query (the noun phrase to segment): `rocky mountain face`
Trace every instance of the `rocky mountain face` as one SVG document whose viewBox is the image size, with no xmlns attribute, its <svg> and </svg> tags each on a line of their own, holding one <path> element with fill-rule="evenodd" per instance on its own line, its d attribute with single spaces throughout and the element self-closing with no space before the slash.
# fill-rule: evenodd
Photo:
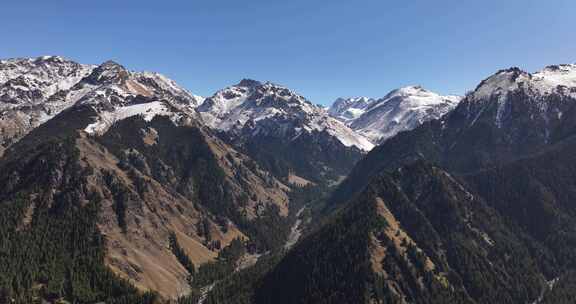
<svg viewBox="0 0 576 304">
<path fill-rule="evenodd" d="M 316 183 L 328 180 L 336 180 L 346 174 L 365 151 L 370 150 L 373 146 L 367 139 L 359 135 L 339 121 L 329 116 L 324 108 L 314 105 L 300 95 L 287 88 L 270 83 L 263 83 L 252 80 L 242 80 L 239 84 L 227 88 L 206 99 L 197 109 L 204 122 L 214 129 L 222 131 L 224 137 L 261 163 L 267 169 L 280 177 L 286 177 L 292 173 Z"/>
<path fill-rule="evenodd" d="M 35 299 L 67 299 L 92 302 L 108 300 L 148 303 L 156 296 L 137 292 L 151 290 L 168 299 L 193 292 L 232 271 L 230 251 L 254 254 L 282 247 L 289 231 L 289 188 L 260 167 L 255 161 L 226 144 L 202 123 L 194 110 L 200 100 L 159 74 L 130 72 L 115 62 L 107 62 L 91 68 L 74 85 L 45 89 L 33 99 L 20 99 L 19 94 L 2 103 L 10 113 L 24 113 L 24 105 L 39 105 L 27 112 L 46 116 L 43 124 L 38 121 L 19 130 L 18 137 L 2 132 L 13 141 L 0 159 L 2 186 L 0 190 L 1 237 L 3 241 L 0 247 L 0 302 L 7 298 L 26 303 Z M 85 67 L 59 58 L 50 57 L 23 61 L 43 67 L 46 60 L 77 68 Z M 58 111 L 46 112 L 46 103 L 61 105 Z"/>
<path fill-rule="evenodd" d="M 56 101 L 50 98 L 59 92 L 68 90 L 83 78 L 89 75 L 95 67 L 90 65 L 83 65 L 58 57 L 47 56 L 35 58 L 0 60 L 0 155 L 8 146 L 31 130 L 71 105 Z"/>
<path fill-rule="evenodd" d="M 462 97 L 456 96 L 442 96 L 418 86 L 411 86 L 398 89 L 388 93 L 385 97 L 378 99 L 371 99 L 364 97 L 344 99 L 340 98 L 334 102 L 329 111 L 331 115 L 344 122 L 353 130 L 369 139 L 373 143 L 378 144 L 402 131 L 412 130 L 426 121 L 439 118 L 456 107 Z"/>
</svg>

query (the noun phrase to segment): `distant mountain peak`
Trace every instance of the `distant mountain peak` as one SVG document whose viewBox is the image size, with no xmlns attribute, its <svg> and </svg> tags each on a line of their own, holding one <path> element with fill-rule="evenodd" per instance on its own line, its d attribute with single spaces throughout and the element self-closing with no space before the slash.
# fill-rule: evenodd
<svg viewBox="0 0 576 304">
<path fill-rule="evenodd" d="M 129 74 L 125 67 L 111 60 L 108 60 L 94 69 L 92 73 L 88 78 L 89 82 L 94 84 L 115 83 L 124 81 L 128 78 Z"/>
<path fill-rule="evenodd" d="M 425 92 L 429 92 L 420 85 L 410 85 L 402 87 L 401 87 L 390 92 L 389 94 L 407 94 L 405 95 L 415 94 L 415 93 L 424 91 Z"/>
<path fill-rule="evenodd" d="M 429 90 L 420 85 L 409 85 L 411 86 L 406 86 L 393 90 L 386 95 L 383 99 L 386 99 L 399 96 L 405 97 L 422 96 L 442 96 Z M 437 98 L 436 99 L 432 99 L 429 101 L 441 101 L 441 98 Z"/>
<path fill-rule="evenodd" d="M 257 128 L 261 132 L 273 132 L 290 133 L 292 128 L 298 132 L 326 131 L 337 138 L 346 146 L 353 146 L 366 151 L 374 147 L 364 138 L 356 134 L 346 126 L 330 116 L 324 108 L 314 105 L 303 96 L 284 86 L 273 83 L 244 79 L 237 85 L 228 87 L 215 93 L 212 97 L 207 98 L 203 104 L 197 108 L 205 123 L 213 128 L 225 131 L 242 130 L 245 126 Z M 265 130 L 256 126 L 271 121 L 282 122 L 283 127 L 270 130 Z"/>
<path fill-rule="evenodd" d="M 364 113 L 366 109 L 376 100 L 368 97 L 356 97 L 342 98 L 342 97 L 335 100 L 332 105 L 328 110 L 331 115 L 341 121 L 346 122 L 357 118 Z"/>
<path fill-rule="evenodd" d="M 572 88 L 576 87 L 576 64 L 560 64 L 548 66 L 537 72 L 533 73 L 529 73 L 516 67 L 501 70 L 482 81 L 477 87 L 472 95 L 475 100 L 482 100 L 489 99 L 494 95 L 499 95 L 514 91 L 521 89 L 531 95 L 547 95 L 555 93 L 572 95 L 576 96 L 576 91 L 570 89 L 567 93 L 562 91 L 566 88 Z"/>
<path fill-rule="evenodd" d="M 411 130 L 425 121 L 438 118 L 454 108 L 462 97 L 456 96 L 442 96 L 426 89 L 419 85 L 410 85 L 393 90 L 380 99 L 374 99 L 363 97 L 342 99 L 337 99 L 329 110 L 330 114 L 344 122 L 353 129 L 377 144 L 401 131 Z"/>
</svg>

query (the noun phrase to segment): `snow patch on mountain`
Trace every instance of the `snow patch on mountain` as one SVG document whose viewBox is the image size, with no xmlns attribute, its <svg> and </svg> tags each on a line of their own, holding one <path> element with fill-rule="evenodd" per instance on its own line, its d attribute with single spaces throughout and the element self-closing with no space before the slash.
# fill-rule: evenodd
<svg viewBox="0 0 576 304">
<path fill-rule="evenodd" d="M 329 114 L 338 119 L 344 122 L 356 119 L 362 115 L 370 105 L 374 103 L 375 99 L 370 98 L 366 97 L 354 97 L 350 98 L 338 98 L 332 105 L 328 110 Z"/>
<path fill-rule="evenodd" d="M 95 122 L 85 128 L 86 132 L 92 134 L 102 134 L 115 122 L 132 116 L 141 115 L 148 121 L 157 115 L 163 115 L 170 116 L 176 123 L 182 116 L 196 117 L 195 109 L 203 100 L 180 87 L 173 81 L 158 73 L 144 72 L 128 72 L 122 65 L 109 61 L 95 69 L 91 75 L 78 84 L 74 88 L 66 97 L 76 105 L 90 105 L 97 111 L 98 115 Z"/>
<path fill-rule="evenodd" d="M 157 115 L 173 116 L 176 115 L 163 101 L 154 101 L 146 103 L 130 105 L 122 107 L 110 112 L 106 111 L 101 113 L 95 122 L 87 126 L 84 131 L 90 134 L 102 134 L 112 125 L 116 122 L 133 116 L 141 115 L 145 121 L 150 121 Z"/>
</svg>

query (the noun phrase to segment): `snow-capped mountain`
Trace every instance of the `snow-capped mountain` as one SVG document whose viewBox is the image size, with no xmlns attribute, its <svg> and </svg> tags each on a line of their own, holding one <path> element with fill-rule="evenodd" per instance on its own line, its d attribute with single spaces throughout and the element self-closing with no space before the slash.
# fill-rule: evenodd
<svg viewBox="0 0 576 304">
<path fill-rule="evenodd" d="M 497 95 L 502 96 L 509 92 L 521 89 L 529 91 L 533 95 L 539 95 L 543 96 L 553 94 L 561 94 L 576 97 L 576 90 L 573 89 L 576 87 L 576 64 L 562 64 L 558 65 L 547 66 L 542 70 L 531 74 L 518 68 L 512 68 L 499 71 L 495 74 L 481 82 L 473 93 L 474 99 L 485 99 Z"/>
<path fill-rule="evenodd" d="M 352 129 L 368 138 L 374 143 L 379 143 L 395 135 L 400 132 L 413 129 L 426 121 L 439 118 L 455 107 L 462 98 L 458 96 L 442 96 L 427 90 L 419 86 L 409 86 L 394 90 L 381 99 L 375 100 L 362 110 L 362 114 L 354 119 L 348 121 L 347 123 Z"/>
<path fill-rule="evenodd" d="M 56 56 L 45 56 L 36 58 L 24 58 L 0 60 L 0 156 L 4 149 L 23 136 L 35 127 L 48 120 L 64 109 L 69 106 L 55 99 L 60 92 L 68 90 L 83 78 L 90 74 L 95 67 L 91 65 L 84 65 Z"/>
<path fill-rule="evenodd" d="M 346 122 L 355 119 L 359 117 L 365 112 L 367 108 L 371 106 L 376 100 L 371 98 L 365 97 L 353 97 L 351 98 L 338 98 L 332 105 L 328 110 L 329 114 L 341 121 Z"/>
<path fill-rule="evenodd" d="M 20 58 L 16 59 L 0 60 L 0 100 L 2 109 L 15 105 L 26 103 L 38 103 L 46 101 L 49 97 L 59 91 L 68 89 L 85 77 L 91 73 L 95 66 L 79 64 L 58 56 L 45 56 L 36 58 Z"/>
<path fill-rule="evenodd" d="M 365 138 L 352 130 L 343 123 L 330 116 L 325 108 L 313 104 L 300 95 L 285 87 L 267 82 L 265 83 L 245 79 L 236 85 L 223 89 L 207 99 L 197 109 L 204 123 L 217 130 L 230 142 L 257 161 L 265 168 L 279 178 L 289 180 L 291 176 L 296 176 L 315 183 L 331 183 L 339 181 L 363 155 L 363 151 L 368 151 L 373 148 L 373 144 Z"/>
<path fill-rule="evenodd" d="M 281 136 L 289 135 L 295 138 L 303 133 L 318 132 L 325 132 L 337 138 L 343 145 L 367 151 L 374 147 L 367 139 L 359 135 L 339 121 L 328 115 L 326 109 L 312 104 L 302 96 L 285 87 L 268 82 L 264 83 L 245 79 L 238 84 L 224 89 L 207 99 L 197 109 L 205 123 L 213 128 L 229 132 L 236 132 L 247 127 L 254 133 L 275 133 Z M 278 123 L 278 129 L 261 128 L 269 119 Z"/>
<path fill-rule="evenodd" d="M 143 72 L 131 72 L 115 62 L 108 61 L 94 69 L 92 73 L 73 87 L 67 94 L 64 99 L 77 105 L 92 105 L 99 113 L 95 122 L 86 127 L 85 131 L 89 133 L 102 133 L 117 120 L 136 115 L 143 115 L 145 119 L 150 120 L 156 115 L 166 115 L 178 120 L 184 118 L 183 113 L 192 116 L 196 115 L 194 109 L 203 101 L 180 87 L 173 81 L 157 73 Z"/>
<path fill-rule="evenodd" d="M 474 122 L 484 113 L 495 107 L 493 114 L 493 120 L 498 128 L 503 127 L 507 120 L 523 112 L 530 116 L 530 120 L 538 121 L 546 126 L 546 133 L 550 133 L 554 123 L 562 119 L 563 113 L 570 110 L 576 97 L 576 64 L 566 64 L 549 66 L 540 71 L 531 74 L 516 68 L 502 70 L 481 82 L 473 93 L 467 97 L 466 104 L 470 115 L 475 115 Z"/>
<path fill-rule="evenodd" d="M 98 66 L 81 64 L 56 56 L 42 56 L 44 57 L 0 60 L 0 141 L 4 149 L 36 127 L 52 118 L 62 111 L 74 105 L 88 104 L 93 106 L 100 114 L 96 121 L 85 130 L 89 132 L 101 131 L 118 119 L 137 114 L 146 114 L 148 118 L 155 113 L 168 113 L 170 107 L 193 114 L 194 110 L 203 100 L 178 86 L 175 82 L 157 73 L 143 72 L 130 72 L 120 65 L 110 61 Z"/>
</svg>

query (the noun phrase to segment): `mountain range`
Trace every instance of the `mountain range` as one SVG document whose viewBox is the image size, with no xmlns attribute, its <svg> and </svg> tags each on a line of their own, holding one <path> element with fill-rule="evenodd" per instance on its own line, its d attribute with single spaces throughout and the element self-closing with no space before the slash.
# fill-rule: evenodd
<svg viewBox="0 0 576 304">
<path fill-rule="evenodd" d="M 381 98 L 338 98 L 329 109 L 319 106 L 289 88 L 274 83 L 245 79 L 208 97 L 197 96 L 161 74 L 130 71 L 112 60 L 99 65 L 80 64 L 58 56 L 0 60 L 0 303 L 67 302 L 80 303 L 160 303 L 173 300 L 182 303 L 573 303 L 576 253 L 576 159 L 576 65 L 554 65 L 532 74 L 515 68 L 498 71 L 465 96 L 442 96 L 415 85 L 394 90 Z"/>
</svg>

